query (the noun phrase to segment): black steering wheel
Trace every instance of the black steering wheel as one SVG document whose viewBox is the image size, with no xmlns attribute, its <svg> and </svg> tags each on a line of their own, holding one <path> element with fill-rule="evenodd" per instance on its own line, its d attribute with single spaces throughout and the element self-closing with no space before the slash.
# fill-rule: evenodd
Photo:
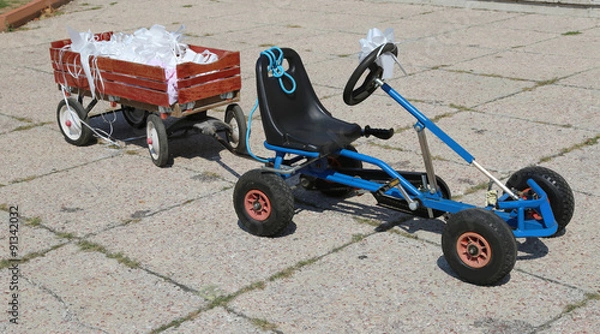
<svg viewBox="0 0 600 334">
<path fill-rule="evenodd" d="M 376 62 L 378 55 L 390 52 L 396 56 L 398 51 L 396 45 L 392 43 L 386 43 L 376 48 L 363 59 L 363 60 L 354 71 L 350 77 L 344 89 L 343 95 L 343 99 L 346 104 L 351 106 L 360 103 L 370 96 L 378 87 L 375 79 L 381 79 L 383 74 L 383 70 Z M 369 72 L 360 87 L 354 89 L 358 81 L 363 75 L 368 68 Z"/>
</svg>

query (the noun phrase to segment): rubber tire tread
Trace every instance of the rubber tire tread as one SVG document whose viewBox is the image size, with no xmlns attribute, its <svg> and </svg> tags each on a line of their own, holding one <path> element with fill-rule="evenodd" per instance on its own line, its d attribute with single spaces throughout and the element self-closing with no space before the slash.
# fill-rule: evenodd
<svg viewBox="0 0 600 334">
<path fill-rule="evenodd" d="M 146 124 L 149 113 L 146 111 L 144 111 L 145 115 L 144 116 L 141 120 L 137 121 L 133 118 L 129 116 L 129 112 L 135 112 L 136 108 L 130 107 L 123 107 L 122 112 L 123 117 L 128 124 L 133 127 L 137 129 L 143 129 Z"/>
<path fill-rule="evenodd" d="M 247 128 L 246 119 L 244 114 L 240 106 L 236 104 L 232 104 L 227 107 L 225 113 L 224 122 L 228 124 L 234 118 L 238 124 L 239 136 L 239 142 L 237 147 L 235 147 L 234 151 L 239 154 L 246 154 L 247 152 L 246 136 Z M 227 139 L 230 143 L 231 141 L 229 134 L 227 134 Z"/>
<path fill-rule="evenodd" d="M 258 169 L 254 169 L 249 171 L 242 175 L 236 183 L 233 194 L 233 202 L 236 213 L 243 227 L 249 232 L 254 235 L 268 237 L 274 236 L 286 229 L 291 222 L 294 215 L 294 198 L 290 188 L 281 177 L 272 172 L 268 172 Z M 258 221 L 248 216 L 244 204 L 246 194 L 252 190 L 259 190 L 265 194 L 271 203 L 272 210 L 270 216 L 264 221 Z"/>
<path fill-rule="evenodd" d="M 550 169 L 539 166 L 534 166 L 530 167 L 526 167 L 514 173 L 506 183 L 507 188 L 521 191 L 530 187 L 526 183 L 528 179 L 533 179 L 547 193 L 554 216 L 558 225 L 558 229 L 554 236 L 561 234 L 569 223 L 574 213 L 575 202 L 573 193 L 567 181 L 558 173 Z"/>
<path fill-rule="evenodd" d="M 492 212 L 481 208 L 474 208 L 460 211 L 450 216 L 448 220 L 442 236 L 442 249 L 447 262 L 457 275 L 463 280 L 476 285 L 493 285 L 497 283 L 510 273 L 516 263 L 517 249 L 517 244 L 512 231 L 508 225 L 498 216 Z M 486 239 L 490 245 L 492 256 L 491 261 L 487 266 L 480 268 L 473 268 L 466 265 L 458 256 L 456 248 L 456 243 L 459 237 L 465 232 L 476 232 Z"/>
</svg>

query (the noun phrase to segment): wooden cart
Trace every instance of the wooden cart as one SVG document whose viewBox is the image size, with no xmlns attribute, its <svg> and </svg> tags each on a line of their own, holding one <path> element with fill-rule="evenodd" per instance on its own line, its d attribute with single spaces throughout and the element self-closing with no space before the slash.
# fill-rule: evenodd
<svg viewBox="0 0 600 334">
<path fill-rule="evenodd" d="M 52 41 L 50 49 L 54 78 L 60 89 L 65 91 L 67 97 L 58 104 L 57 113 L 57 121 L 66 141 L 77 146 L 88 144 L 93 134 L 93 130 L 88 124 L 90 112 L 99 100 L 109 101 L 111 105 L 121 111 L 126 121 L 132 126 L 139 128 L 146 127 L 147 144 L 153 163 L 162 168 L 169 162 L 168 137 L 177 131 L 194 129 L 201 133 L 212 136 L 232 152 L 243 154 L 246 148 L 245 141 L 246 124 L 244 115 L 241 109 L 235 102 L 239 101 L 241 86 L 240 63 L 240 53 L 236 52 L 193 45 L 187 47 L 198 53 L 208 50 L 217 55 L 218 61 L 209 64 L 183 63 L 176 66 L 176 80 L 177 102 L 169 103 L 168 82 L 164 67 L 141 64 L 100 56 L 89 59 L 96 94 L 91 93 L 90 85 L 82 67 L 80 53 L 71 51 L 67 46 L 71 44 L 71 39 Z M 227 105 L 224 120 L 221 121 L 207 115 L 206 110 Z M 95 34 L 96 40 L 110 40 L 112 32 Z M 167 128 L 163 121 L 170 117 L 178 118 Z M 84 97 L 93 97 L 90 102 L 84 107 Z"/>
</svg>

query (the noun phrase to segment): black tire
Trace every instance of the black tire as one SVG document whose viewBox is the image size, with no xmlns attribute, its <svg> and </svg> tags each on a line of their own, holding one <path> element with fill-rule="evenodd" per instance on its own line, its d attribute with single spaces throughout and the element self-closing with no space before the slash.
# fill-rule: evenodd
<svg viewBox="0 0 600 334">
<path fill-rule="evenodd" d="M 553 214 L 558 225 L 558 229 L 554 236 L 561 234 L 569 223 L 574 213 L 575 202 L 572 190 L 565 179 L 557 173 L 547 168 L 538 166 L 522 168 L 513 174 L 505 184 L 510 189 L 518 192 L 522 192 L 530 187 L 527 184 L 527 180 L 532 179 L 545 191 L 548 197 Z"/>
<path fill-rule="evenodd" d="M 294 201 L 291 189 L 284 181 L 281 177 L 273 173 L 260 170 L 250 170 L 242 175 L 235 185 L 233 196 L 233 202 L 236 213 L 242 226 L 249 232 L 254 235 L 261 236 L 274 236 L 280 233 L 291 223 L 294 213 Z"/>
<path fill-rule="evenodd" d="M 345 197 L 355 189 L 352 187 L 320 179 L 314 179 L 314 187 L 326 196 L 337 198 Z M 354 168 L 359 169 L 363 167 L 362 161 L 349 158 L 333 154 L 327 157 L 328 167 L 335 170 L 346 168 Z M 346 149 L 357 152 L 356 148 L 349 144 Z"/>
<path fill-rule="evenodd" d="M 247 125 L 245 116 L 240 106 L 236 104 L 229 104 L 225 112 L 225 116 L 224 121 L 230 126 L 232 130 L 231 132 L 227 131 L 227 140 L 232 147 L 235 153 L 242 154 L 247 154 L 246 139 Z"/>
<path fill-rule="evenodd" d="M 165 126 L 163 122 L 159 116 L 155 114 L 150 114 L 147 119 L 146 126 L 147 143 L 151 159 L 156 166 L 160 167 L 164 167 L 167 165 L 169 157 L 168 146 L 168 138 Z"/>
<path fill-rule="evenodd" d="M 149 113 L 148 111 L 141 109 L 127 106 L 123 106 L 122 111 L 123 116 L 127 123 L 131 126 L 135 128 L 140 129 L 144 127 L 146 123 Z"/>
<path fill-rule="evenodd" d="M 442 236 L 442 247 L 445 258 L 450 266 L 458 276 L 465 281 L 478 285 L 492 285 L 498 282 L 511 272 L 516 262 L 517 248 L 516 240 L 510 227 L 498 216 L 492 212 L 484 209 L 475 208 L 460 211 L 449 218 Z"/>
<path fill-rule="evenodd" d="M 58 105 L 57 110 L 57 121 L 60 129 L 66 141 L 71 144 L 78 146 L 83 146 L 89 143 L 92 136 L 92 130 L 88 125 L 89 119 L 88 115 L 81 103 L 73 98 L 69 98 L 66 100 L 61 100 Z"/>
</svg>

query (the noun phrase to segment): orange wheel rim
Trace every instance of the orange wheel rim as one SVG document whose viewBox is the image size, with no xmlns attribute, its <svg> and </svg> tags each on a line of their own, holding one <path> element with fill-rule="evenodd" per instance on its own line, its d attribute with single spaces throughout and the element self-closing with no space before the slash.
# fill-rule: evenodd
<svg viewBox="0 0 600 334">
<path fill-rule="evenodd" d="M 263 221 L 269 218 L 272 211 L 272 207 L 269 199 L 263 191 L 257 190 L 251 190 L 246 193 L 244 200 L 244 206 L 246 211 L 250 218 L 259 221 Z"/>
<path fill-rule="evenodd" d="M 458 238 L 456 246 L 458 255 L 462 262 L 468 266 L 474 268 L 480 268 L 484 267 L 490 263 L 492 254 L 491 248 L 486 238 L 475 232 L 466 232 Z"/>
</svg>

